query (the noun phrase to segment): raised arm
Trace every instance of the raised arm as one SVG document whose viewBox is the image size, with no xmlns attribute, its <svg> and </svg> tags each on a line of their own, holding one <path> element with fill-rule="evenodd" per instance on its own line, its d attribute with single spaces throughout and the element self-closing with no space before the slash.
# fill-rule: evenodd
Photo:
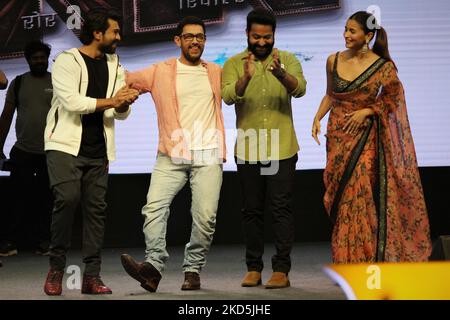
<svg viewBox="0 0 450 320">
<path fill-rule="evenodd" d="M 243 101 L 246 89 L 249 83 L 255 72 L 254 58 L 253 54 L 249 53 L 249 55 L 244 58 L 246 60 L 243 67 L 242 74 L 238 69 L 240 65 L 233 60 L 228 60 L 225 64 L 223 69 L 222 80 L 222 97 L 225 103 L 228 105 L 239 103 Z"/>
<path fill-rule="evenodd" d="M 152 64 L 152 66 L 136 71 L 132 72 L 126 71 L 126 84 L 132 88 L 137 89 L 141 93 L 151 92 L 153 88 L 154 79 L 157 66 Z"/>
<path fill-rule="evenodd" d="M 285 61 L 281 61 L 279 54 L 278 49 L 274 49 L 273 54 L 273 62 L 271 66 L 271 72 L 283 85 L 286 88 L 290 95 L 296 98 L 303 96 L 306 92 L 306 81 L 304 77 L 301 65 L 297 58 L 291 54 L 287 54 L 284 60 Z"/>
</svg>

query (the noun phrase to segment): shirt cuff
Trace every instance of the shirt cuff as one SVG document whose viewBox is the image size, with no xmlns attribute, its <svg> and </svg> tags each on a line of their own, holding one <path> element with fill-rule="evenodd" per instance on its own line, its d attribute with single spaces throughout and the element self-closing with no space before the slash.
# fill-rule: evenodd
<svg viewBox="0 0 450 320">
<path fill-rule="evenodd" d="M 306 82 L 304 79 L 300 79 L 297 77 L 298 84 L 295 90 L 294 90 L 289 94 L 292 96 L 296 98 L 300 97 L 304 95 L 306 91 Z"/>
<path fill-rule="evenodd" d="M 96 112 L 97 104 L 97 99 L 93 98 L 87 98 L 89 99 L 88 108 L 88 113 L 92 113 Z"/>
</svg>

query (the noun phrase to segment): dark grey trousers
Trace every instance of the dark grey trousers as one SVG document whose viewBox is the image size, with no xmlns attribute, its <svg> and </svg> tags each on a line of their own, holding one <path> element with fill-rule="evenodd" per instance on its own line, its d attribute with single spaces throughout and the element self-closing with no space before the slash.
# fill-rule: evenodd
<svg viewBox="0 0 450 320">
<path fill-rule="evenodd" d="M 47 151 L 47 161 L 50 184 L 55 199 L 52 217 L 50 253 L 50 269 L 63 270 L 66 266 L 66 254 L 70 246 L 74 216 L 80 204 L 83 216 L 83 231 L 82 246 L 83 262 L 87 265 L 83 274 L 91 276 L 99 275 L 101 267 L 101 249 L 103 244 L 106 214 L 106 203 L 105 199 L 108 180 L 108 162 L 107 158 L 93 159 L 80 156 L 76 157 L 60 151 Z"/>
</svg>

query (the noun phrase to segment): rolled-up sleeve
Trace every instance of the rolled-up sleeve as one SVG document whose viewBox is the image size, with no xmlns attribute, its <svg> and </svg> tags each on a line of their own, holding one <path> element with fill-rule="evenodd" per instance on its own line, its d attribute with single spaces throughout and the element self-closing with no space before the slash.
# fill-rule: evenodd
<svg viewBox="0 0 450 320">
<path fill-rule="evenodd" d="M 290 95 L 296 98 L 304 96 L 306 92 L 306 85 L 307 83 L 304 77 L 302 67 L 298 59 L 292 54 L 288 54 L 287 57 L 286 71 L 297 79 L 298 83 L 297 87 L 294 91 L 290 92 Z"/>
<path fill-rule="evenodd" d="M 133 88 L 139 90 L 141 94 L 152 91 L 155 72 L 156 67 L 157 66 L 153 65 L 138 71 L 132 72 L 126 71 L 126 84 L 131 86 Z"/>
<path fill-rule="evenodd" d="M 227 105 L 230 105 L 243 102 L 244 97 L 238 96 L 236 92 L 236 84 L 239 79 L 239 75 L 236 64 L 233 60 L 228 60 L 225 64 L 222 73 L 222 98 Z"/>
</svg>

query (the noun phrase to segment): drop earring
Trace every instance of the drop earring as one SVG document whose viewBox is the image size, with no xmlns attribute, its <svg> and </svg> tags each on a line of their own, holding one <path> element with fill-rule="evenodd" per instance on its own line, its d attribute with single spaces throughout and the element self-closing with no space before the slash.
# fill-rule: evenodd
<svg viewBox="0 0 450 320">
<path fill-rule="evenodd" d="M 364 54 L 366 54 L 369 49 L 369 46 L 367 42 L 366 42 L 364 46 L 363 47 L 361 52 Z"/>
</svg>

